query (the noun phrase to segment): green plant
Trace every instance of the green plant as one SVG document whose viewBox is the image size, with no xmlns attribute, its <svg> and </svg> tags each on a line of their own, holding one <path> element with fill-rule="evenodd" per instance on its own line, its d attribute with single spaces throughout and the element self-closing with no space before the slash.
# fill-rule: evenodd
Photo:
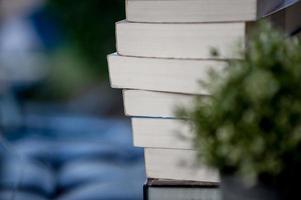
<svg viewBox="0 0 301 200">
<path fill-rule="evenodd" d="M 115 22 L 125 18 L 125 13 L 124 8 L 125 2 L 121 0 L 108 0 L 110 1 L 92 0 L 77 1 L 69 0 L 47 0 L 48 9 L 52 14 L 61 24 L 61 28 L 72 47 L 74 52 L 76 50 L 87 64 L 83 67 L 86 71 L 90 72 L 90 76 L 107 78 L 107 64 L 106 55 L 115 52 Z"/>
<path fill-rule="evenodd" d="M 301 45 L 299 39 L 287 38 L 267 24 L 262 24 L 258 30 L 252 35 L 246 51 L 242 52 L 243 60 L 237 60 L 229 61 L 224 72 L 214 72 L 211 79 L 207 84 L 208 89 L 212 95 L 208 100 L 197 99 L 193 109 L 181 109 L 178 116 L 191 118 L 190 122 L 195 133 L 195 146 L 199 153 L 199 158 L 209 165 L 217 168 L 224 173 L 237 173 L 245 178 L 257 178 L 264 174 L 275 177 L 282 173 L 289 165 L 294 166 L 301 163 Z"/>
</svg>

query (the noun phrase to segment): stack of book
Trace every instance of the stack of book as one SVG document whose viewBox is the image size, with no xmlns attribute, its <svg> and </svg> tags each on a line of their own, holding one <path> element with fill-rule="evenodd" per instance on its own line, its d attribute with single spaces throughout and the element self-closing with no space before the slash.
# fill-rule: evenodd
<svg viewBox="0 0 301 200">
<path fill-rule="evenodd" d="M 198 83 L 201 81 L 205 81 L 209 78 L 207 73 L 210 69 L 223 70 L 227 59 L 242 59 L 234 49 L 242 50 L 247 47 L 247 39 L 249 34 L 260 20 L 267 20 L 288 34 L 295 34 L 300 27 L 301 21 L 301 5 L 298 1 L 272 0 L 126 0 L 126 7 L 127 20 L 116 23 L 117 53 L 108 56 L 110 79 L 112 88 L 123 88 L 125 114 L 132 117 L 133 137 L 135 146 L 145 148 L 145 158 L 146 174 L 149 179 L 154 179 L 158 181 L 164 181 L 175 188 L 174 181 L 183 185 L 219 185 L 219 175 L 217 171 L 200 164 L 195 160 L 196 156 L 192 141 L 193 137 L 192 130 L 173 114 L 176 106 L 190 106 L 195 96 L 207 97 L 210 93 Z M 212 49 L 218 50 L 220 56 L 216 57 L 212 54 Z M 164 199 L 176 199 L 175 197 L 166 195 Z M 189 195 L 184 199 L 199 199 Z"/>
</svg>

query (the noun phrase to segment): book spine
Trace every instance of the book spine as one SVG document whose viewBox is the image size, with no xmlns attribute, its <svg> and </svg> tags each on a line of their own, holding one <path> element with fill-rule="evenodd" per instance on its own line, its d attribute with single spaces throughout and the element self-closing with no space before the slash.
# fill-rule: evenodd
<svg viewBox="0 0 301 200">
<path fill-rule="evenodd" d="M 149 200 L 149 189 L 148 180 L 146 180 L 145 184 L 143 186 L 143 200 Z"/>
</svg>

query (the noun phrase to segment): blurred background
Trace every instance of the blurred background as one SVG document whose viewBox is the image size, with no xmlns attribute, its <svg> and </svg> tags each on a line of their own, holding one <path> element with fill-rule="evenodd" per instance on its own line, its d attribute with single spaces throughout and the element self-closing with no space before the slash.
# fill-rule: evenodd
<svg viewBox="0 0 301 200">
<path fill-rule="evenodd" d="M 130 122 L 123 115 L 121 91 L 111 89 L 109 85 L 106 55 L 115 52 L 115 22 L 124 19 L 124 0 L 86 0 L 82 1 L 66 0 L 0 0 L 0 160 L 0 200 L 42 200 L 47 199 L 70 200 L 129 200 L 142 199 L 142 186 L 144 181 L 143 154 L 141 150 L 132 147 Z"/>
</svg>

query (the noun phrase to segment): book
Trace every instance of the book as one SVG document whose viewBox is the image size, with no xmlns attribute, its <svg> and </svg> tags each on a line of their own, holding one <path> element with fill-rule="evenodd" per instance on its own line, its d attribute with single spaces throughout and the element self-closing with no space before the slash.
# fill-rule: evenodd
<svg viewBox="0 0 301 200">
<path fill-rule="evenodd" d="M 125 56 L 147 57 L 166 58 L 191 59 L 240 59 L 242 54 L 238 54 L 239 51 L 244 50 L 247 45 L 247 39 L 249 35 L 257 26 L 257 22 L 244 22 L 246 21 L 222 23 L 224 22 L 210 23 L 133 23 L 125 21 L 116 23 L 116 34 L 117 50 L 118 54 Z M 294 3 L 277 10 L 261 20 L 269 21 L 276 27 L 284 31 L 285 33 L 290 34 L 301 27 L 300 1 L 294 1 Z M 219 51 L 218 57 L 212 52 Z"/>
<path fill-rule="evenodd" d="M 138 147 L 157 148 L 182 149 L 194 149 L 193 142 L 193 134 L 191 129 L 189 125 L 184 120 L 152 118 L 132 118 L 132 124 L 133 140 L 134 146 Z"/>
<path fill-rule="evenodd" d="M 149 148 L 145 148 L 145 160 L 146 174 L 148 178 L 167 179 L 175 180 L 192 181 L 197 181 L 210 184 L 215 183 L 219 183 L 220 179 L 218 171 L 214 169 L 208 167 L 198 161 L 197 160 L 197 152 L 193 150 L 167 149 Z"/>
<path fill-rule="evenodd" d="M 254 21 L 283 6 L 285 0 L 209 0 L 136 0 L 126 0 L 126 13 L 128 21 L 137 22 L 175 23 L 186 23 L 209 22 L 218 22 L 241 21 Z"/>
<path fill-rule="evenodd" d="M 126 116 L 145 117 L 171 118 L 175 118 L 177 117 L 175 112 L 177 108 L 186 107 L 190 107 L 194 102 L 197 96 L 193 95 L 189 95 L 177 93 L 161 92 L 154 91 L 136 90 L 123 90 L 124 109 Z M 207 96 L 199 96 L 199 98 L 210 98 Z"/>
<path fill-rule="evenodd" d="M 221 193 L 220 189 L 217 184 L 204 184 L 199 182 L 191 181 L 176 181 L 172 180 L 154 179 L 148 179 L 144 186 L 144 200 L 159 200 L 157 199 L 164 200 L 202 200 L 206 199 L 207 200 L 221 200 Z"/>
<path fill-rule="evenodd" d="M 301 1 L 299 0 L 287 0 L 289 6 L 283 14 L 285 17 L 284 16 L 284 21 L 283 23 L 285 27 L 285 30 L 293 35 L 299 32 L 300 32 L 301 26 L 300 27 L 301 23 Z"/>
<path fill-rule="evenodd" d="M 233 51 L 234 48 L 241 49 L 245 48 L 246 34 L 251 24 L 243 22 L 223 23 L 210 23 L 184 24 L 164 23 L 160 24 L 150 23 L 131 23 L 124 21 L 120 22 L 116 23 L 116 34 L 117 50 L 118 54 L 126 56 L 148 57 L 165 58 L 194 59 L 207 59 L 218 58 L 212 55 L 212 51 L 215 49 L 219 51 L 219 59 L 236 59 L 240 58 L 239 54 Z"/>
<path fill-rule="evenodd" d="M 208 95 L 209 93 L 206 88 L 201 86 L 200 81 L 206 82 L 209 78 L 208 73 L 211 69 L 222 71 L 226 65 L 225 61 L 204 60 L 195 60 L 173 59 L 161 59 L 151 58 L 135 57 L 121 56 L 117 54 L 112 54 L 108 56 L 109 71 L 111 87 L 118 88 L 148 90 L 191 94 Z"/>
</svg>

